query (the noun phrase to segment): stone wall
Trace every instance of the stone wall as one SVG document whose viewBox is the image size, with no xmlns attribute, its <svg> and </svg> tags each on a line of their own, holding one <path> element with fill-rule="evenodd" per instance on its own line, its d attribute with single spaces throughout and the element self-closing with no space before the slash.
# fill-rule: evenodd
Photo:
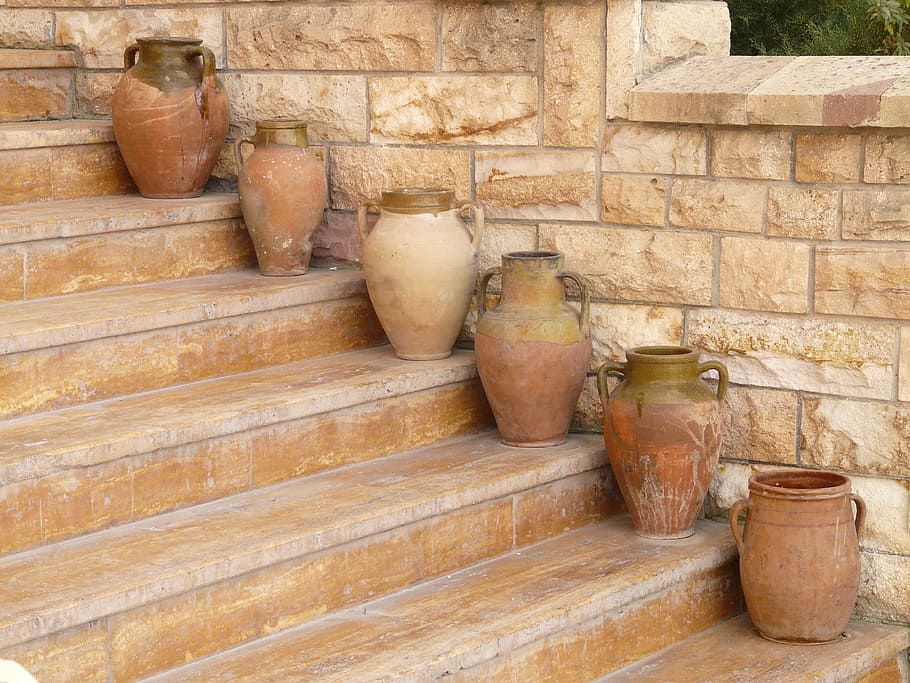
<svg viewBox="0 0 910 683">
<path fill-rule="evenodd" d="M 214 50 L 233 104 L 232 138 L 250 134 L 257 119 L 291 116 L 309 121 L 312 149 L 325 162 L 331 197 L 320 239 L 323 255 L 356 260 L 360 249 L 353 215 L 361 201 L 376 198 L 381 189 L 401 185 L 443 185 L 486 206 L 489 226 L 483 242 L 483 267 L 495 264 L 504 251 L 551 247 L 566 253 L 569 267 L 587 274 L 593 287 L 594 367 L 631 346 L 658 343 L 690 343 L 727 362 L 731 374 L 724 464 L 715 482 L 713 506 L 725 507 L 742 495 L 751 468 L 772 465 L 818 466 L 847 472 L 870 505 L 860 615 L 910 624 L 910 459 L 910 213 L 910 134 L 897 127 L 820 125 L 816 120 L 730 124 L 717 117 L 693 124 L 685 107 L 662 123 L 630 120 L 635 85 L 695 54 L 710 60 L 728 55 L 729 25 L 725 3 L 708 0 L 607 0 L 524 2 L 417 1 L 217 2 L 131 0 L 0 0 L 0 46 L 72 45 L 81 56 L 78 105 L 83 116 L 106 116 L 125 48 L 137 35 L 198 35 Z M 591 380 L 581 400 L 575 428 L 600 430 L 600 406 Z M 216 173 L 229 183 L 236 172 L 227 153 Z M 728 70 L 719 79 L 739 84 L 741 74 Z"/>
</svg>

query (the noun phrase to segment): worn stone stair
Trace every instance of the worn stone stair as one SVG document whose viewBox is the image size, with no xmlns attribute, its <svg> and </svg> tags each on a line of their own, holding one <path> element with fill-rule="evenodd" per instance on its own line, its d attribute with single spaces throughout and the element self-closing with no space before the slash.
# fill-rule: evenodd
<svg viewBox="0 0 910 683">
<path fill-rule="evenodd" d="M 66 50 L 46 50 L 12 49 L 0 49 L 0 121 L 15 121 L 41 119 L 68 118 L 72 117 L 75 94 L 73 69 L 76 65 L 76 53 Z"/>
</svg>

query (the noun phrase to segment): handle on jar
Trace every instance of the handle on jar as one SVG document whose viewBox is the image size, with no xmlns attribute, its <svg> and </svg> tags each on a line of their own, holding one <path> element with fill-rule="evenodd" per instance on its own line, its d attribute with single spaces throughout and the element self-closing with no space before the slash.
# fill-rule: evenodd
<svg viewBox="0 0 910 683">
<path fill-rule="evenodd" d="M 479 248 L 485 226 L 485 216 L 483 207 L 471 201 L 466 201 L 459 208 L 459 214 L 464 216 L 466 209 L 470 209 L 474 217 L 474 224 L 473 235 L 465 225 L 465 229 L 471 238 L 471 243 L 472 249 L 476 252 Z"/>
<path fill-rule="evenodd" d="M 243 164 L 242 145 L 246 143 L 254 147 L 255 150 L 255 144 L 253 138 L 244 138 L 235 140 L 233 148 L 235 160 L 238 172 L 238 174 Z"/>
<path fill-rule="evenodd" d="M 698 374 L 700 375 L 710 370 L 716 370 L 719 376 L 719 382 L 717 390 L 717 397 L 718 401 L 723 401 L 727 391 L 728 383 L 728 375 L 726 367 L 720 361 L 709 361 L 698 365 Z"/>
<path fill-rule="evenodd" d="M 625 377 L 626 368 L 626 364 L 613 361 L 608 361 L 601 365 L 597 370 L 598 390 L 603 402 L 606 402 L 610 397 L 607 381 L 607 375 L 611 373 L 619 374 Z"/>
<path fill-rule="evenodd" d="M 369 231 L 367 223 L 367 213 L 371 210 L 378 214 L 380 210 L 379 206 L 371 202 L 363 201 L 358 210 L 358 225 L 362 240 L 365 241 L 369 235 Z"/>
<path fill-rule="evenodd" d="M 866 515 L 866 505 L 864 499 L 857 494 L 851 492 L 850 497 L 856 507 L 855 527 L 858 542 L 861 542 L 864 530 Z"/>
<path fill-rule="evenodd" d="M 501 267 L 497 266 L 490 268 L 481 275 L 478 281 L 476 289 L 476 294 L 478 314 L 477 316 L 478 320 L 486 313 L 486 294 L 489 281 L 493 277 L 501 274 Z"/>
<path fill-rule="evenodd" d="M 126 48 L 124 52 L 124 71 L 127 71 L 136 64 L 136 57 L 140 49 L 138 43 L 134 43 Z"/>
<path fill-rule="evenodd" d="M 556 275 L 564 280 L 569 280 L 574 282 L 578 287 L 581 293 L 581 308 L 579 322 L 579 327 L 581 332 L 585 337 L 589 336 L 590 330 L 590 291 L 586 279 L 575 271 L 564 271 Z"/>
<path fill-rule="evenodd" d="M 729 524 L 734 540 L 741 555 L 744 551 L 744 544 L 742 534 L 739 525 L 738 520 L 740 512 L 744 509 L 748 511 L 750 505 L 748 500 L 743 499 L 736 502 L 729 510 Z"/>
</svg>

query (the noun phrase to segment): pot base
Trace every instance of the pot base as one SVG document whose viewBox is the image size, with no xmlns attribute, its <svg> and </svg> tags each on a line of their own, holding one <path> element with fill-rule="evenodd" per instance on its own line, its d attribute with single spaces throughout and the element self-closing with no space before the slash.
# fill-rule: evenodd
<svg viewBox="0 0 910 683">
<path fill-rule="evenodd" d="M 635 533 L 640 537 L 651 540 L 669 541 L 680 540 L 690 538 L 695 535 L 695 529 L 693 528 L 674 534 L 649 534 L 636 530 Z"/>
<path fill-rule="evenodd" d="M 260 275 L 272 277 L 290 277 L 303 275 L 308 272 L 308 267 L 302 267 L 302 268 L 287 270 L 288 269 L 265 268 L 259 268 Z"/>
<path fill-rule="evenodd" d="M 840 641 L 843 637 L 843 633 L 834 638 L 826 640 L 786 639 L 775 638 L 762 632 L 756 628 L 756 630 L 761 637 L 769 641 L 789 645 L 822 645 L 829 644 Z"/>
<path fill-rule="evenodd" d="M 560 439 L 539 441 L 528 442 L 530 441 L 518 441 L 503 439 L 501 439 L 501 443 L 507 446 L 519 448 L 541 448 L 557 446 L 565 443 L 566 439 L 565 437 Z"/>
<path fill-rule="evenodd" d="M 182 193 L 143 193 L 141 189 L 139 190 L 140 194 L 143 198 L 154 199 L 180 199 L 201 197 L 204 192 L 204 188 L 194 191 Z"/>
<path fill-rule="evenodd" d="M 448 352 L 433 354 L 403 354 L 396 352 L 396 356 L 400 359 L 404 360 L 417 361 L 438 360 L 447 358 L 451 356 L 452 350 L 446 351 Z"/>
</svg>

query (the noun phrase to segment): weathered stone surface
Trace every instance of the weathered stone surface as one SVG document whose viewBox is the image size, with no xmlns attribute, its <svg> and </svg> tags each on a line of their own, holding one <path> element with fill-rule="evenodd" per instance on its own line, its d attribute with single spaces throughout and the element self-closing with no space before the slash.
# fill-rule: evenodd
<svg viewBox="0 0 910 683">
<path fill-rule="evenodd" d="M 514 219 L 596 220 L 598 213 L 595 191 L 594 157 L 592 153 L 581 151 L 560 152 L 476 152 L 475 170 L 476 196 L 492 217 Z"/>
<path fill-rule="evenodd" d="M 767 236 L 812 239 L 836 239 L 837 233 L 840 191 L 788 186 L 771 186 L 768 193 Z"/>
<path fill-rule="evenodd" d="M 222 13 L 216 9 L 127 9 L 94 12 L 74 11 L 56 11 L 56 44 L 74 46 L 82 53 L 85 68 L 107 68 L 120 70 L 124 67 L 123 55 L 125 48 L 134 43 L 137 37 L 154 35 L 189 36 L 201 39 L 203 45 L 213 50 L 218 68 L 224 68 Z"/>
<path fill-rule="evenodd" d="M 607 11 L 606 16 L 606 54 L 610 56 L 606 64 L 606 119 L 622 119 L 629 118 L 631 103 L 631 90 L 637 83 L 643 69 L 642 42 L 640 38 L 642 29 L 642 0 L 606 0 Z"/>
<path fill-rule="evenodd" d="M 604 428 L 603 419 L 603 405 L 598 391 L 596 377 L 590 375 L 585 381 L 570 427 L 570 432 L 602 433 Z"/>
<path fill-rule="evenodd" d="M 435 12 L 432 4 L 409 2 L 328 6 L 298 5 L 269 5 L 232 8 L 226 12 L 228 59 L 233 69 L 347 70 L 366 71 L 432 71 L 435 65 Z"/>
<path fill-rule="evenodd" d="M 5 247 L 0 250 L 0 302 L 8 302 L 22 300 L 25 294 L 24 269 L 25 261 L 25 251 L 17 247 Z"/>
<path fill-rule="evenodd" d="M 781 464 L 795 464 L 798 416 L 798 397 L 796 393 L 750 387 L 730 386 L 727 394 L 724 415 L 722 457 L 743 460 Z"/>
<path fill-rule="evenodd" d="M 792 134 L 786 131 L 753 129 L 740 130 L 732 129 L 720 129 L 714 132 L 712 152 L 712 176 L 785 180 L 790 177 Z"/>
<path fill-rule="evenodd" d="M 703 128 L 690 126 L 678 127 L 669 127 L 632 124 L 607 125 L 604 136 L 602 163 L 602 170 L 606 172 L 649 173 L 691 175 L 705 175 L 707 171 L 707 136 Z"/>
<path fill-rule="evenodd" d="M 540 229 L 540 247 L 565 252 L 568 266 L 584 274 L 591 283 L 594 297 L 646 302 L 657 301 L 690 305 L 710 305 L 713 258 L 713 249 L 710 235 L 701 234 L 579 226 L 542 225 Z"/>
<path fill-rule="evenodd" d="M 223 79 L 231 101 L 232 136 L 238 137 L 253 134 L 256 120 L 280 118 L 294 118 L 308 121 L 308 138 L 312 141 L 366 141 L 366 119 L 365 78 L 357 75 L 322 75 L 290 73 L 286 74 L 228 74 Z"/>
<path fill-rule="evenodd" d="M 358 264 L 362 259 L 362 242 L 355 214 L 343 212 L 327 211 L 322 222 L 314 235 L 313 259 L 328 259 L 332 261 L 345 261 Z"/>
<path fill-rule="evenodd" d="M 331 208 L 356 212 L 363 201 L 379 202 L 381 191 L 401 187 L 445 187 L 454 189 L 457 201 L 466 201 L 470 196 L 470 159 L 467 152 L 455 151 L 383 147 L 332 147 L 330 155 Z"/>
<path fill-rule="evenodd" d="M 15 9 L 5 9 L 0 15 L 0 46 L 5 47 L 28 48 L 46 48 L 54 44 L 53 13 L 47 10 Z"/>
<path fill-rule="evenodd" d="M 721 244 L 720 283 L 720 305 L 726 307 L 777 312 L 808 313 L 809 291 L 809 270 L 811 250 L 808 245 L 774 240 L 724 237 Z"/>
<path fill-rule="evenodd" d="M 910 241 L 910 191 L 899 189 L 886 190 L 845 190 L 843 194 L 843 222 L 842 231 L 844 239 L 879 240 L 893 240 Z"/>
<path fill-rule="evenodd" d="M 729 462 L 721 462 L 718 466 L 709 488 L 710 507 L 713 514 L 726 516 L 727 511 L 737 502 L 748 498 L 748 480 L 751 475 L 763 468 L 753 465 Z"/>
<path fill-rule="evenodd" d="M 910 108 L 910 77 L 904 76 L 897 79 L 883 94 L 881 100 L 880 127 L 906 128 L 908 123 L 907 113 Z"/>
<path fill-rule="evenodd" d="M 727 180 L 718 181 L 694 178 L 680 178 L 675 181 L 672 188 L 670 204 L 670 223 L 675 226 L 739 232 L 761 232 L 766 194 L 766 186 L 745 181 Z"/>
<path fill-rule="evenodd" d="M 603 94 L 600 75 L 605 54 L 603 49 L 604 3 L 597 2 L 587 5 L 545 5 L 544 71 L 543 76 L 544 99 L 543 112 L 545 145 L 572 147 L 594 147 L 598 131 L 598 117 Z"/>
<path fill-rule="evenodd" d="M 910 326 L 903 326 L 900 330 L 900 340 L 898 382 L 898 399 L 902 401 L 910 401 Z"/>
<path fill-rule="evenodd" d="M 865 163 L 863 171 L 863 181 L 867 183 L 879 183 L 906 184 L 910 183 L 910 136 L 896 136 L 872 135 L 866 140 L 865 155 Z"/>
<path fill-rule="evenodd" d="M 86 71 L 81 71 L 76 73 L 76 92 L 75 111 L 80 115 L 109 117 L 111 113 L 111 101 L 114 90 L 121 77 L 122 73 L 113 73 Z"/>
<path fill-rule="evenodd" d="M 798 182 L 816 183 L 845 183 L 858 182 L 860 178 L 862 139 L 860 135 L 838 134 L 804 134 L 796 136 L 795 145 L 795 177 Z"/>
<path fill-rule="evenodd" d="M 847 322 L 836 320 L 740 313 L 731 311 L 698 309 L 689 312 L 686 326 L 688 343 L 710 352 L 727 364 L 731 381 L 741 384 L 862 397 L 890 398 L 892 393 L 892 367 L 894 355 L 894 331 L 891 325 L 873 322 Z"/>
<path fill-rule="evenodd" d="M 910 318 L 910 250 L 889 248 L 818 248 L 816 254 L 815 291 L 816 311 L 822 313 L 905 319 Z"/>
<path fill-rule="evenodd" d="M 683 311 L 679 308 L 663 306 L 624 304 L 594 303 L 591 307 L 591 321 L 593 348 L 592 371 L 608 360 L 625 362 L 625 351 L 639 346 L 656 345 L 679 345 L 682 340 Z"/>
<path fill-rule="evenodd" d="M 601 218 L 605 222 L 649 226 L 663 226 L 665 222 L 667 187 L 667 180 L 659 177 L 603 175 L 602 182 Z"/>
<path fill-rule="evenodd" d="M 0 121 L 12 121 L 45 118 L 62 118 L 71 116 L 73 104 L 72 72 L 68 69 L 56 69 L 0 69 Z"/>
<path fill-rule="evenodd" d="M 505 4 L 487 4 L 447 3 L 442 8 L 442 71 L 467 71 L 528 72 L 537 70 L 538 33 L 540 25 L 540 16 L 534 3 L 528 2 L 512 2 Z"/>
<path fill-rule="evenodd" d="M 910 557 L 872 552 L 864 552 L 861 561 L 862 573 L 855 614 L 864 619 L 904 623 L 910 622 L 910 583 L 906 580 L 910 572 Z"/>
<path fill-rule="evenodd" d="M 530 76 L 453 76 L 421 76 L 375 77 L 369 79 L 371 141 L 378 143 L 399 142 L 437 144 L 465 144 L 532 145 L 537 143 L 538 97 L 537 79 Z"/>
<path fill-rule="evenodd" d="M 731 28 L 729 12 L 726 5 L 712 0 L 687 0 L 680 2 L 657 2 L 648 0 L 642 3 L 643 55 L 644 74 L 650 74 L 660 70 L 666 64 L 697 55 L 706 55 L 716 57 L 727 57 L 730 53 L 730 36 Z"/>
<path fill-rule="evenodd" d="M 910 483 L 891 479 L 851 476 L 852 490 L 863 498 L 867 507 L 867 512 L 862 543 L 863 548 L 896 553 L 910 554 L 910 489 Z"/>
<path fill-rule="evenodd" d="M 801 453 L 803 462 L 809 466 L 839 469 L 849 472 L 894 477 L 908 477 L 910 471 L 910 407 L 827 397 L 804 397 L 803 404 Z"/>
<path fill-rule="evenodd" d="M 480 271 L 484 272 L 488 268 L 500 266 L 502 254 L 518 251 L 533 251 L 537 243 L 537 228 L 533 225 L 523 225 L 503 223 L 487 223 L 480 246 Z M 495 285 L 491 283 L 491 291 L 500 285 L 497 281 Z"/>
</svg>

